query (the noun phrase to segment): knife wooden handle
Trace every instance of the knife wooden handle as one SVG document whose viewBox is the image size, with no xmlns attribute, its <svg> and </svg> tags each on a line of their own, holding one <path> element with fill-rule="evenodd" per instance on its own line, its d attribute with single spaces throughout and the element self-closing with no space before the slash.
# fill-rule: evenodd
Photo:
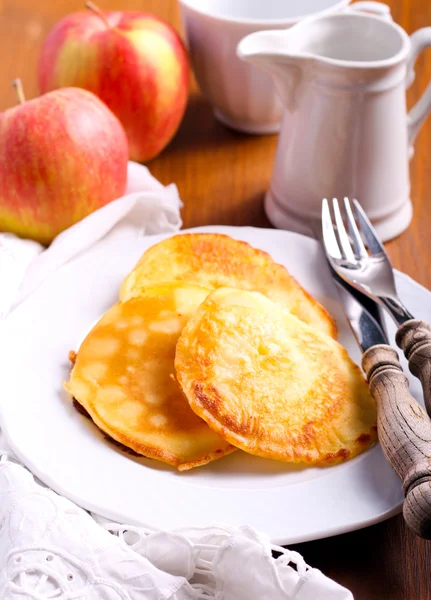
<svg viewBox="0 0 431 600">
<path fill-rule="evenodd" d="M 422 406 L 410 395 L 407 378 L 402 370 L 396 350 L 387 345 L 378 345 L 367 350 L 363 356 L 362 364 L 369 383 L 371 392 L 377 403 L 378 419 L 378 434 L 381 446 L 388 461 L 402 481 L 405 498 L 403 512 L 406 523 L 418 536 L 431 540 L 431 421 Z"/>
<path fill-rule="evenodd" d="M 427 412 L 431 417 L 431 328 L 429 324 L 424 321 L 413 319 L 404 323 L 398 330 L 396 336 L 396 341 L 399 347 L 403 350 L 406 357 L 409 362 L 409 368 L 412 374 L 420 379 L 423 389 L 425 405 Z"/>
</svg>

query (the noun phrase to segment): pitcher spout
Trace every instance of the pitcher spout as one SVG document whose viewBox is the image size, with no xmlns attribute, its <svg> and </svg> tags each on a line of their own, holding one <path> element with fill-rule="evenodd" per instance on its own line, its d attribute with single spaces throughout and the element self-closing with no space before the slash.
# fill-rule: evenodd
<svg viewBox="0 0 431 600">
<path fill-rule="evenodd" d="M 276 88 L 284 103 L 289 109 L 294 110 L 303 77 L 304 67 L 313 59 L 308 55 L 291 52 L 289 48 L 289 36 L 288 31 L 282 30 L 261 31 L 250 34 L 240 41 L 237 48 L 237 55 L 241 59 L 263 69 L 271 75 L 274 81 Z"/>
<path fill-rule="evenodd" d="M 241 40 L 237 48 L 237 56 L 241 59 L 271 71 L 275 61 L 285 57 L 287 51 L 284 31 L 273 30 L 275 31 L 261 31 L 250 34 Z"/>
</svg>

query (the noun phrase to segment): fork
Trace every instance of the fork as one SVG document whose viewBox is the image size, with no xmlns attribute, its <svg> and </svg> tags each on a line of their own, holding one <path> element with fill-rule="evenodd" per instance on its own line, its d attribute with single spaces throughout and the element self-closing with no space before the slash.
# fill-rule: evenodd
<svg viewBox="0 0 431 600">
<path fill-rule="evenodd" d="M 414 318 L 400 300 L 397 293 L 392 265 L 372 225 L 358 202 L 353 199 L 353 210 L 348 198 L 343 198 L 348 228 L 347 232 L 337 198 L 332 203 L 335 220 L 333 225 L 328 199 L 322 201 L 322 225 L 324 245 L 329 262 L 340 277 L 355 288 L 383 306 L 389 313 L 397 325 L 396 343 L 403 350 L 408 362 L 411 373 L 420 379 L 424 394 L 424 401 L 427 412 L 431 417 L 431 327 L 427 322 Z"/>
</svg>

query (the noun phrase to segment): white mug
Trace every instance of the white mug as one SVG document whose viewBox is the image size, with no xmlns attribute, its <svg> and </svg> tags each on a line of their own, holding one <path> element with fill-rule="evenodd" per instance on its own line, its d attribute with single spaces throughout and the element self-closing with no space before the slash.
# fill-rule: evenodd
<svg viewBox="0 0 431 600">
<path fill-rule="evenodd" d="M 396 236 L 408 226 L 413 213 L 410 199 L 409 162 L 415 137 L 431 109 L 431 84 L 409 114 L 406 108 L 406 88 L 412 81 L 414 62 L 420 51 L 431 45 L 431 26 L 419 30 L 409 37 L 405 31 L 391 20 L 359 13 L 353 14 L 339 14 L 308 18 L 286 31 L 264 31 L 249 35 L 238 45 L 238 53 L 241 58 L 271 73 L 286 108 L 278 144 L 270 188 L 266 197 L 266 211 L 271 222 L 278 227 L 313 235 L 312 222 L 320 220 L 322 197 L 356 198 L 365 209 L 383 241 Z"/>
<path fill-rule="evenodd" d="M 237 130 L 253 134 L 266 134 L 279 132 L 283 110 L 283 106 L 276 93 L 274 85 L 270 77 L 253 66 L 240 61 L 236 54 L 236 47 L 240 40 L 252 32 L 273 29 L 284 29 L 292 26 L 308 15 L 321 14 L 366 8 L 381 13 L 388 13 L 389 9 L 386 5 L 375 2 L 358 2 L 348 8 L 349 0 L 179 0 L 184 31 L 188 44 L 195 76 L 202 90 L 212 104 L 215 116 L 226 125 Z"/>
</svg>

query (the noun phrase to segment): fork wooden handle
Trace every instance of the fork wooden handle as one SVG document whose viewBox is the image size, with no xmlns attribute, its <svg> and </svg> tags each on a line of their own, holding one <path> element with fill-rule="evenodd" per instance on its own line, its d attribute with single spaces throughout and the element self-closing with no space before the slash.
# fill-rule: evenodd
<svg viewBox="0 0 431 600">
<path fill-rule="evenodd" d="M 426 539 L 431 539 L 431 421 L 422 406 L 410 395 L 407 378 L 402 370 L 396 350 L 386 345 L 378 345 L 367 350 L 363 356 L 362 364 L 370 385 L 370 390 L 377 403 L 378 419 L 378 435 L 382 449 L 388 461 L 402 481 L 405 498 L 403 508 L 404 519 L 409 527 L 418 535 Z"/>
<path fill-rule="evenodd" d="M 424 321 L 413 319 L 404 323 L 398 330 L 396 336 L 396 341 L 399 347 L 403 350 L 406 357 L 409 362 L 409 368 L 412 374 L 420 379 L 423 389 L 425 406 L 428 413 L 431 417 L 431 328 L 429 324 Z"/>
</svg>

